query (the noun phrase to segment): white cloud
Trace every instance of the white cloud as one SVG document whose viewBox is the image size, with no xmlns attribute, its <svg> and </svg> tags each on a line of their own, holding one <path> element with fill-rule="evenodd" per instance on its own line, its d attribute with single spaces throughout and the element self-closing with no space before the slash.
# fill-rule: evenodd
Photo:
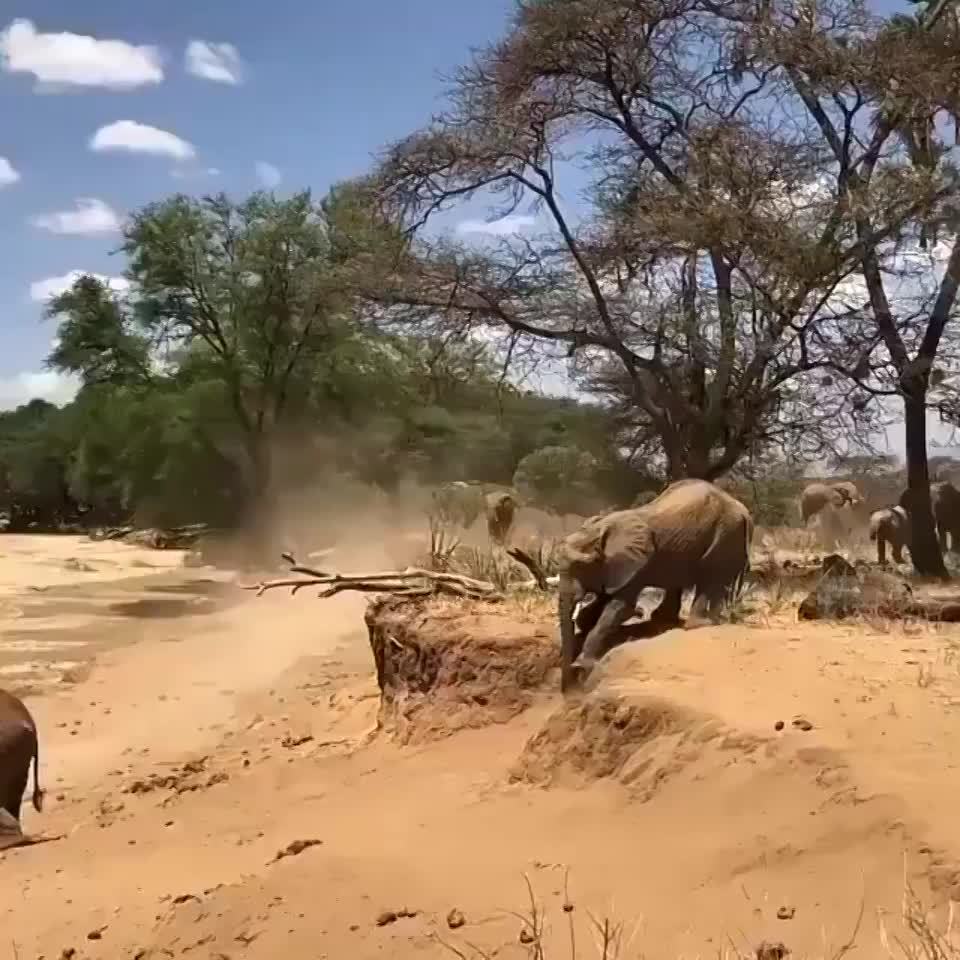
<svg viewBox="0 0 960 960">
<path fill-rule="evenodd" d="M 510 215 L 491 222 L 482 220 L 472 219 L 460 222 L 457 226 L 457 233 L 477 233 L 498 236 L 506 236 L 521 233 L 535 223 L 535 217 L 527 215 Z"/>
<path fill-rule="evenodd" d="M 11 185 L 19 181 L 21 177 L 19 173 L 5 157 L 0 156 L 0 188 Z"/>
<path fill-rule="evenodd" d="M 108 276 L 88 271 L 72 270 L 60 276 L 54 276 L 33 282 L 30 286 L 30 298 L 35 302 L 44 303 L 50 299 L 69 290 L 80 276 L 89 275 L 107 284 L 113 292 L 122 293 L 129 289 L 131 283 L 122 277 Z"/>
<path fill-rule="evenodd" d="M 155 127 L 124 119 L 102 127 L 96 131 L 89 144 L 91 150 L 101 152 L 113 150 L 153 154 L 168 156 L 178 160 L 187 160 L 193 158 L 196 152 L 192 144 L 169 132 Z"/>
<path fill-rule="evenodd" d="M 272 164 L 262 161 L 258 161 L 255 166 L 257 178 L 264 187 L 271 189 L 279 185 L 282 180 L 282 175 L 280 170 Z"/>
<path fill-rule="evenodd" d="M 7 72 L 32 74 L 37 81 L 37 89 L 72 87 L 103 87 L 116 90 L 129 90 L 146 85 L 160 83 L 163 78 L 162 60 L 159 50 L 152 46 L 137 46 L 118 40 L 101 40 L 91 36 L 69 33 L 39 33 L 29 19 L 15 19 L 0 35 L 0 65 Z"/>
<path fill-rule="evenodd" d="M 42 399 L 58 405 L 66 404 L 75 397 L 80 385 L 80 379 L 72 374 L 63 374 L 53 371 L 25 371 L 6 377 L 0 376 L 0 410 L 9 410 L 14 409 L 34 399 Z"/>
<path fill-rule="evenodd" d="M 121 225 L 118 215 L 108 204 L 96 198 L 79 198 L 75 201 L 76 209 L 37 215 L 29 219 L 33 226 L 58 234 L 73 235 L 111 233 L 118 231 Z"/>
<path fill-rule="evenodd" d="M 234 85 L 241 84 L 243 77 L 243 65 L 236 47 L 229 43 L 215 43 L 197 40 L 191 40 L 188 44 L 185 55 L 185 65 L 187 72 L 195 76 L 216 82 Z"/>
</svg>

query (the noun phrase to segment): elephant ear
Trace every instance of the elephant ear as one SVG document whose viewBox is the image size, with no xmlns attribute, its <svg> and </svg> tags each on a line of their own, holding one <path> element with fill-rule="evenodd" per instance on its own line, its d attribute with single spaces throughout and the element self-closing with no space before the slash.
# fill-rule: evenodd
<svg viewBox="0 0 960 960">
<path fill-rule="evenodd" d="M 607 530 L 603 544 L 604 564 L 604 585 L 607 593 L 615 593 L 624 588 L 649 562 L 655 547 L 653 534 L 647 523 L 642 521 L 614 523 Z"/>
</svg>

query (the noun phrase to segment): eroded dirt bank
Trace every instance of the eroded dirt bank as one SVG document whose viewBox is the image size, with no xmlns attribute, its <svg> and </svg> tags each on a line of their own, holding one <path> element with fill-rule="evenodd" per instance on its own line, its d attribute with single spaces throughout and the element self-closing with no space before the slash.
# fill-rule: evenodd
<svg viewBox="0 0 960 960">
<path fill-rule="evenodd" d="M 27 829 L 68 835 L 58 842 L 7 852 L 0 861 L 0 923 L 22 957 L 173 957 L 450 957 L 440 938 L 464 950 L 469 942 L 501 957 L 526 956 L 515 911 L 525 908 L 524 872 L 548 911 L 547 956 L 569 956 L 567 922 L 577 920 L 580 956 L 593 956 L 587 911 L 624 921 L 633 937 L 622 956 L 674 956 L 734 949 L 748 954 L 762 939 L 782 941 L 797 955 L 831 955 L 849 939 L 862 902 L 861 949 L 877 950 L 880 917 L 891 936 L 898 926 L 905 873 L 928 898 L 958 896 L 960 837 L 952 801 L 960 784 L 960 685 L 949 626 L 912 631 L 791 623 L 676 631 L 613 651 L 585 696 L 564 703 L 555 692 L 553 628 L 535 604 L 513 610 L 382 609 L 367 640 L 361 599 L 318 601 L 270 595 L 202 616 L 185 615 L 141 643 L 105 654 L 89 678 L 60 695 L 31 701 L 44 731 L 44 776 L 51 793 L 48 813 L 27 812 Z M 375 661 L 390 695 L 381 706 Z M 465 925 L 449 929 L 450 911 L 462 913 Z"/>
</svg>

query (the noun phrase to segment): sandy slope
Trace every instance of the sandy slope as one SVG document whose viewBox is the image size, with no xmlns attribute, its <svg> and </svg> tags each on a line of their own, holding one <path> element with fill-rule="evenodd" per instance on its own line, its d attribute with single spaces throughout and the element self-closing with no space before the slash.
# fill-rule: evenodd
<svg viewBox="0 0 960 960">
<path fill-rule="evenodd" d="M 26 812 L 27 829 L 68 834 L 62 841 L 8 852 L 0 858 L 0 927 L 22 957 L 124 957 L 341 958 L 450 956 L 436 936 L 465 949 L 472 942 L 502 958 L 527 955 L 518 938 L 525 899 L 524 871 L 548 911 L 550 957 L 568 956 L 568 919 L 575 920 L 580 956 L 594 956 L 587 910 L 624 920 L 634 936 L 623 956 L 670 956 L 749 952 L 762 938 L 782 940 L 798 955 L 830 955 L 849 938 L 862 901 L 861 950 L 877 951 L 879 921 L 896 930 L 905 866 L 920 890 L 944 898 L 957 884 L 960 839 L 952 802 L 960 785 L 960 683 L 948 630 L 915 632 L 785 624 L 667 633 L 651 645 L 615 650 L 592 697 L 640 704 L 653 720 L 637 728 L 630 761 L 614 778 L 594 779 L 608 758 L 580 703 L 565 708 L 552 692 L 511 723 L 405 749 L 381 738 L 368 742 L 377 703 L 359 599 L 267 596 L 213 612 L 108 624 L 118 643 L 102 647 L 90 678 L 29 701 L 43 730 L 43 776 L 51 794 L 47 813 Z M 418 914 L 378 927 L 378 914 L 406 909 Z M 452 932 L 444 919 L 453 907 L 463 912 L 467 925 Z M 293 841 L 322 842 L 272 863 Z M 135 626 L 141 643 L 121 644 L 120 633 Z M 801 713 L 813 727 L 802 731 L 791 723 Z"/>
</svg>

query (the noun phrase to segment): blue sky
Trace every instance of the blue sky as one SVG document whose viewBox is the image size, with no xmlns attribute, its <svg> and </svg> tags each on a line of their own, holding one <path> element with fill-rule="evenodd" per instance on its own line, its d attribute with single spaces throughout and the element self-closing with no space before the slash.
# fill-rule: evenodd
<svg viewBox="0 0 960 960">
<path fill-rule="evenodd" d="M 112 217 L 179 190 L 194 193 L 222 190 L 240 197 L 264 184 L 283 192 L 309 186 L 321 194 L 335 181 L 361 173 L 384 142 L 418 128 L 438 105 L 444 84 L 437 74 L 457 66 L 473 47 L 501 34 L 513 0 L 361 0 L 309 3 L 304 0 L 273 0 L 268 8 L 244 2 L 171 0 L 169 6 L 132 4 L 115 0 L 31 0 L 18 11 L 5 4 L 0 24 L 0 243 L 0 301 L 5 334 L 0 359 L 0 408 L 17 404 L 28 395 L 53 391 L 54 377 L 39 375 L 55 329 L 42 319 L 42 304 L 31 299 L 31 286 L 79 270 L 110 276 L 123 272 L 122 257 L 111 255 L 119 236 L 106 231 Z M 169 153 L 130 152 L 116 144 L 151 142 Z M 187 46 L 192 40 L 205 46 L 194 47 L 196 75 L 187 71 Z M 105 127 L 98 140 L 112 149 L 92 150 L 91 139 Z M 36 296 L 57 286 L 33 287 Z M 93 47 L 92 40 L 123 43 Z M 191 149 L 193 158 L 176 159 Z"/>
</svg>

